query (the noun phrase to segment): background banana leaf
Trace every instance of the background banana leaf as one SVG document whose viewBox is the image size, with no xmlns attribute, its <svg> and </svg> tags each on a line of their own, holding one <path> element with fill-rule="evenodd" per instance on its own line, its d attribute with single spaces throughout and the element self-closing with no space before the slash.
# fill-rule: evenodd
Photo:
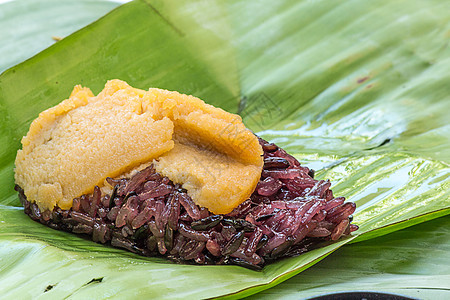
<svg viewBox="0 0 450 300">
<path fill-rule="evenodd" d="M 252 294 L 276 285 L 311 266 L 345 244 L 373 238 L 450 213 L 449 187 L 450 105 L 450 4 L 444 1 L 378 1 L 277 1 L 135 1 L 124 5 L 87 27 L 71 35 L 23 63 L 9 69 L 0 76 L 0 192 L 0 289 L 6 297 L 106 298 L 111 296 L 128 297 L 204 298 L 221 296 L 238 297 Z M 32 221 L 24 215 L 13 187 L 13 161 L 22 136 L 38 113 L 67 97 L 75 84 L 82 84 L 99 92 L 107 79 L 120 78 L 139 88 L 159 87 L 196 95 L 209 103 L 242 115 L 247 125 L 264 138 L 278 143 L 305 164 L 318 170 L 317 177 L 332 179 L 334 195 L 343 195 L 359 205 L 353 221 L 362 227 L 351 237 L 298 257 L 279 261 L 258 272 L 232 266 L 198 266 L 176 265 L 161 259 L 139 257 L 130 253 L 96 244 L 77 236 L 52 230 Z M 449 220 L 447 216 L 399 232 L 342 248 L 319 264 L 260 296 L 306 297 L 332 291 L 370 289 L 389 290 L 423 298 L 449 295 Z M 8 67 L 52 43 L 51 36 L 63 36 L 97 18 L 117 4 L 104 1 L 50 1 L 42 3 L 34 1 L 10 1 L 0 7 L 0 41 L 0 68 Z M 41 24 L 34 32 L 29 24 Z M 441 267 L 427 267 L 426 261 Z M 380 287 L 387 282 L 392 283 L 386 288 Z"/>
</svg>

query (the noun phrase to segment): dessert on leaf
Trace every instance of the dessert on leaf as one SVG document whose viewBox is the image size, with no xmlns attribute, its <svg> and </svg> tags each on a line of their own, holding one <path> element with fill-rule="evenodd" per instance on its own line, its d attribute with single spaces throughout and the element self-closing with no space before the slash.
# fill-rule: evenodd
<svg viewBox="0 0 450 300">
<path fill-rule="evenodd" d="M 315 180 L 313 170 L 301 166 L 297 160 L 282 149 L 258 137 L 245 127 L 240 117 L 207 104 L 198 98 L 160 89 L 138 90 L 119 80 L 111 80 L 96 97 L 89 89 L 76 86 L 68 99 L 42 113 L 33 121 L 17 155 L 15 173 L 16 188 L 28 216 L 52 228 L 90 236 L 94 242 L 106 243 L 146 256 L 162 255 L 177 262 L 205 264 L 235 264 L 259 270 L 267 261 L 281 257 L 299 255 L 326 240 L 336 240 L 358 228 L 351 223 L 351 215 L 356 208 L 353 202 L 344 203 L 344 197 L 334 198 L 329 181 Z"/>
</svg>

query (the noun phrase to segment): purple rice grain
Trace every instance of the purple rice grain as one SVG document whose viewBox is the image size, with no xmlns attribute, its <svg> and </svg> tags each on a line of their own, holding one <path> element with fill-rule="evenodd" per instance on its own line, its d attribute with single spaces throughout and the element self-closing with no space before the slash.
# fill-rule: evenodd
<svg viewBox="0 0 450 300">
<path fill-rule="evenodd" d="M 181 235 L 182 235 L 189 239 L 203 242 L 207 242 L 211 237 L 207 233 L 201 232 L 199 232 L 193 229 L 182 223 L 179 223 L 179 227 L 178 229 Z"/>
<path fill-rule="evenodd" d="M 262 147 L 264 151 L 264 152 L 269 153 L 270 153 L 274 152 L 278 150 L 278 146 L 272 143 L 264 143 L 263 142 Z"/>
<path fill-rule="evenodd" d="M 279 168 L 283 169 L 289 167 L 289 161 L 283 158 L 277 157 L 269 157 L 264 159 L 264 167 L 267 169 Z"/>
<path fill-rule="evenodd" d="M 210 216 L 202 219 L 191 223 L 191 228 L 195 230 L 202 231 L 208 230 L 214 227 L 220 223 L 223 219 L 223 215 L 212 215 Z"/>
<path fill-rule="evenodd" d="M 241 231 L 233 235 L 231 238 L 227 243 L 222 250 L 222 255 L 226 256 L 227 255 L 234 253 L 240 247 L 242 242 L 244 238 L 244 233 L 245 232 Z"/>
</svg>

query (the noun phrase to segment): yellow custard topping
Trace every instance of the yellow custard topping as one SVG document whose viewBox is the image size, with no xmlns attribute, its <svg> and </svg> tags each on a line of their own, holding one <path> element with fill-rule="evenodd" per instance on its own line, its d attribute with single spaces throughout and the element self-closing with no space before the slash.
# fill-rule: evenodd
<svg viewBox="0 0 450 300">
<path fill-rule="evenodd" d="M 259 180 L 263 164 L 262 149 L 255 135 L 244 126 L 240 117 L 209 105 L 195 97 L 160 89 L 141 90 L 133 88 L 123 81 L 111 79 L 96 97 L 88 88 L 76 86 L 68 99 L 42 113 L 33 121 L 27 134 L 22 140 L 23 148 L 17 152 L 15 175 L 16 184 L 23 188 L 29 201 L 36 202 L 41 210 L 52 209 L 57 206 L 63 209 L 71 209 L 72 199 L 93 191 L 95 185 L 103 187 L 106 177 L 117 177 L 152 161 L 156 170 L 176 183 L 182 184 L 195 203 L 217 214 L 228 213 L 250 196 Z"/>
</svg>

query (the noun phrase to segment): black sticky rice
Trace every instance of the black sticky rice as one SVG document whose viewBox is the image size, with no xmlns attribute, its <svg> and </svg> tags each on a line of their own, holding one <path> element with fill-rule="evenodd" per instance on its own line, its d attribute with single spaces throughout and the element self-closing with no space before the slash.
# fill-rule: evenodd
<svg viewBox="0 0 450 300">
<path fill-rule="evenodd" d="M 20 187 L 15 186 L 24 207 L 24 212 L 34 220 L 56 229 L 90 236 L 94 242 L 110 244 L 144 256 L 164 256 L 177 262 L 203 264 L 234 264 L 253 269 L 261 269 L 265 263 L 278 258 L 296 256 L 321 245 L 326 241 L 333 241 L 358 229 L 357 225 L 351 224 L 351 216 L 355 209 L 355 203 L 345 201 L 343 197 L 334 198 L 329 180 L 314 180 L 314 170 L 301 166 L 296 159 L 277 146 L 260 139 L 264 152 L 264 166 L 261 178 L 252 196 L 227 215 L 213 215 L 207 209 L 197 206 L 182 187 L 157 173 L 151 166 L 128 178 L 117 179 L 107 178 L 113 192 L 104 195 L 99 187 L 95 187 L 94 193 L 74 199 L 71 210 L 62 210 L 57 207 L 52 211 L 41 212 L 36 204 L 28 201 Z"/>
</svg>

